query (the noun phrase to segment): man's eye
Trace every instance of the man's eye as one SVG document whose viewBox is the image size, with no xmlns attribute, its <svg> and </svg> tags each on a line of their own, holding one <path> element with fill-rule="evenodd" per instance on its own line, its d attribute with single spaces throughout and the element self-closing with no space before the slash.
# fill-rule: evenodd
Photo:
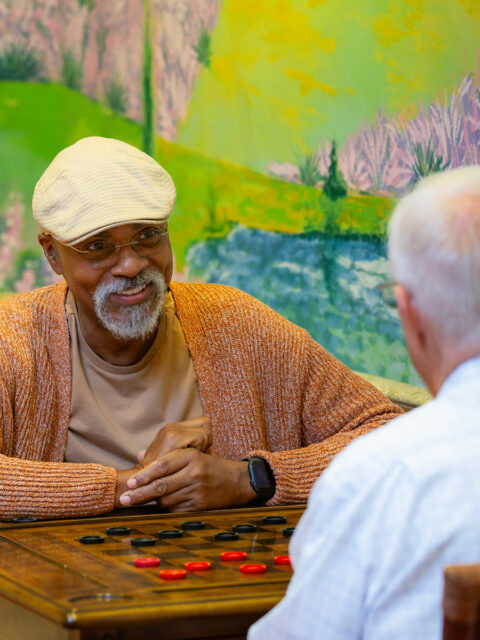
<svg viewBox="0 0 480 640">
<path fill-rule="evenodd" d="M 166 231 L 165 229 L 161 230 L 156 228 L 148 228 L 139 233 L 136 237 L 136 241 L 149 240 L 156 239 L 163 235 Z"/>
<path fill-rule="evenodd" d="M 89 243 L 85 248 L 84 246 L 84 251 L 91 252 L 95 252 L 100 251 L 111 248 L 111 243 L 100 240 L 99 240 Z"/>
</svg>

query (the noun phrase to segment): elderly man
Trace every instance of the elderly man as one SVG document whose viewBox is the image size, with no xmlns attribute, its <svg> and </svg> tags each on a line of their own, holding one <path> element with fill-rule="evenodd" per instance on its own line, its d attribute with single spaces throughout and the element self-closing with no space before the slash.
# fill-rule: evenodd
<svg viewBox="0 0 480 640">
<path fill-rule="evenodd" d="M 42 518 L 90 515 L 110 511 L 116 506 L 134 505 L 156 500 L 160 507 L 177 511 L 196 510 L 268 502 L 276 504 L 305 501 L 315 479 L 340 449 L 357 436 L 393 419 L 401 411 L 326 352 L 305 333 L 247 294 L 224 286 L 172 283 L 172 256 L 166 223 L 175 201 L 175 187 L 169 175 L 152 158 L 123 142 L 96 137 L 83 139 L 59 153 L 37 183 L 32 209 L 42 231 L 38 238 L 51 267 L 67 282 L 10 299 L 0 307 L 0 408 L 2 424 L 0 466 L 0 516 L 3 520 L 27 515 Z"/>
<path fill-rule="evenodd" d="M 387 638 L 437 640 L 441 637 L 443 568 L 446 564 L 480 562 L 480 213 L 480 166 L 460 169 L 428 178 L 400 203 L 391 220 L 389 250 L 396 283 L 394 292 L 412 360 L 436 399 L 347 447 L 321 477 L 310 496 L 308 508 L 290 544 L 295 572 L 284 600 L 250 629 L 249 640 L 263 639 L 383 640 Z"/>
</svg>

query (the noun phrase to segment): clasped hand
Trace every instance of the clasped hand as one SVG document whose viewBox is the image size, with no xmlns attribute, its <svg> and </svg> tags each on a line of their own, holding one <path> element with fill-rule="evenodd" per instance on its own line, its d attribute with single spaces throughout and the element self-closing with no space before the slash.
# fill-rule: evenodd
<svg viewBox="0 0 480 640">
<path fill-rule="evenodd" d="M 132 469 L 117 472 L 116 506 L 129 506 L 156 500 L 160 507 L 172 511 L 194 511 L 243 505 L 254 499 L 255 493 L 250 486 L 247 463 L 227 460 L 212 455 L 212 435 L 210 419 L 203 416 L 182 422 L 168 424 L 160 430 L 149 447 L 138 455 L 139 463 Z"/>
</svg>

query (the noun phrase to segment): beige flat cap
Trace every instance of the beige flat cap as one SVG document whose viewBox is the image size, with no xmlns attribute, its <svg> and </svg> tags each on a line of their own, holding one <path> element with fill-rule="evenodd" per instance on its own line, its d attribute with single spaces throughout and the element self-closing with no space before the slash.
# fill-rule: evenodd
<svg viewBox="0 0 480 640">
<path fill-rule="evenodd" d="M 42 231 L 50 234 L 63 244 L 72 245 L 100 231 L 123 224 L 134 223 L 157 223 L 165 221 L 171 214 L 176 198 L 175 184 L 169 174 L 150 156 L 130 145 L 118 140 L 99 137 L 87 137 L 64 149 L 53 160 L 36 184 L 32 204 L 33 214 Z"/>
</svg>

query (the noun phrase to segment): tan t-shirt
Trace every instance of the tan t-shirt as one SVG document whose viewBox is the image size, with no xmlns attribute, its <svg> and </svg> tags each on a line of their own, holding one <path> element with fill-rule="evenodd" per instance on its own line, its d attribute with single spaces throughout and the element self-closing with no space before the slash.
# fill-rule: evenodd
<svg viewBox="0 0 480 640">
<path fill-rule="evenodd" d="M 72 385 L 71 412 L 65 460 L 69 462 L 92 462 L 114 467 L 118 469 L 128 468 L 137 463 L 137 452 L 148 447 L 159 430 L 168 423 L 185 420 L 203 415 L 203 411 L 193 365 L 180 324 L 176 315 L 173 297 L 168 290 L 154 343 L 139 363 L 128 366 L 113 365 L 100 358 L 87 344 L 81 332 L 76 304 L 72 294 L 68 291 L 65 308 L 71 341 Z"/>
</svg>

